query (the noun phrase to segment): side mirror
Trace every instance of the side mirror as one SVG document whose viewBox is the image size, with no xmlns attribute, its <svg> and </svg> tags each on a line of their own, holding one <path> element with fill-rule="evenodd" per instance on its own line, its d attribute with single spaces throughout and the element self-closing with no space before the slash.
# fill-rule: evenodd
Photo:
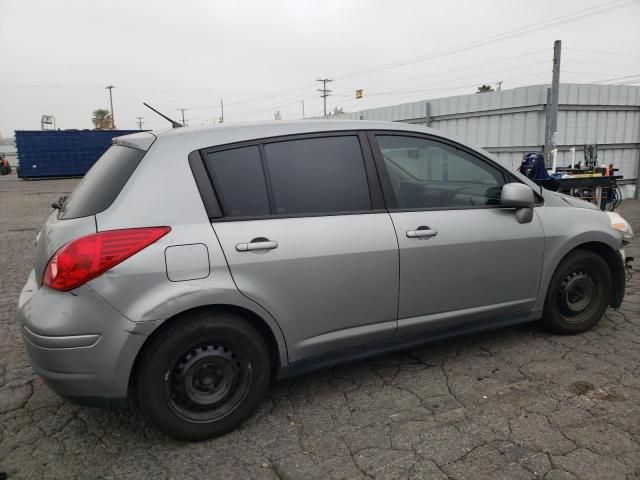
<svg viewBox="0 0 640 480">
<path fill-rule="evenodd" d="M 533 217 L 533 208 L 535 204 L 535 196 L 533 190 L 526 185 L 519 183 L 508 183 L 503 186 L 501 194 L 501 203 L 503 206 L 516 208 L 516 217 L 519 223 L 528 223 L 532 221 Z"/>
</svg>

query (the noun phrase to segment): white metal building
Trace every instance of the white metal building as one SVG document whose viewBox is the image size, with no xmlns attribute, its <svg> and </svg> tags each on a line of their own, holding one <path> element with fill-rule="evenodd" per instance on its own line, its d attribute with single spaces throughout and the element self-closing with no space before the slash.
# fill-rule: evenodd
<svg viewBox="0 0 640 480">
<path fill-rule="evenodd" d="M 495 155 L 498 161 L 509 168 L 516 169 L 520 163 L 524 152 L 541 151 L 545 136 L 545 122 L 546 92 L 549 85 L 535 85 L 508 90 L 427 100 L 342 114 L 331 118 L 397 121 L 425 125 L 442 130 L 467 142 L 484 148 Z M 620 85 L 562 84 L 559 91 L 559 103 L 557 144 L 559 151 L 558 166 L 570 165 L 570 147 L 576 147 L 576 161 L 582 161 L 584 144 L 598 143 L 598 163 L 603 164 L 613 164 L 625 178 L 623 190 L 626 198 L 634 195 L 640 160 L 640 87 Z"/>
</svg>

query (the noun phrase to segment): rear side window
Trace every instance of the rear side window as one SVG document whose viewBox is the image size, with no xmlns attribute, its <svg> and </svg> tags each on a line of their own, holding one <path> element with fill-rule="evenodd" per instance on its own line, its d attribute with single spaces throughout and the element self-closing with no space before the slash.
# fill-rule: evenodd
<svg viewBox="0 0 640 480">
<path fill-rule="evenodd" d="M 214 184 L 226 216 L 260 216 L 269 215 L 270 211 L 266 186 L 258 146 L 245 147 L 210 153 L 206 156 L 207 167 L 213 176 Z"/>
<path fill-rule="evenodd" d="M 357 136 L 339 136 L 295 140 L 264 144 L 264 148 L 273 197 L 275 211 L 276 215 L 301 214 L 317 214 L 369 210 L 371 205 L 363 157 Z"/>
<path fill-rule="evenodd" d="M 112 204 L 144 156 L 145 151 L 128 147 L 113 145 L 108 149 L 92 167 L 61 208 L 59 214 L 59 219 L 69 219 L 90 216 L 102 212 Z"/>
</svg>

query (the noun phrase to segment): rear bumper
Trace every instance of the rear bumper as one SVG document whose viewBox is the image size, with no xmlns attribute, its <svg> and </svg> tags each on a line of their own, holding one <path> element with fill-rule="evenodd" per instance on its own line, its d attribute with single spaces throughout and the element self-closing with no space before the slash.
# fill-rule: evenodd
<svg viewBox="0 0 640 480">
<path fill-rule="evenodd" d="M 21 294 L 18 309 L 18 320 L 21 326 L 24 344 L 33 368 L 49 387 L 59 395 L 73 402 L 88 405 L 121 407 L 126 405 L 130 374 L 136 355 L 147 336 L 135 332 L 135 324 L 124 317 L 86 285 L 70 292 L 62 293 L 44 287 L 39 289 L 32 271 Z"/>
</svg>

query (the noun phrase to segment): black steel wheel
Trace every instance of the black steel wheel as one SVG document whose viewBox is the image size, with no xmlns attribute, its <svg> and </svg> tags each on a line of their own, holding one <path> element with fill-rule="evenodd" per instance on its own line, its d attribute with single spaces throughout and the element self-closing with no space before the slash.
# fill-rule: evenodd
<svg viewBox="0 0 640 480">
<path fill-rule="evenodd" d="M 188 421 L 201 422 L 209 422 L 222 418 L 234 410 L 248 393 L 252 377 L 252 363 L 236 353 L 237 348 L 222 341 L 210 341 L 198 345 L 184 353 L 165 376 L 165 394 L 170 405 L 175 413 Z"/>
<path fill-rule="evenodd" d="M 543 324 L 552 332 L 566 334 L 579 333 L 589 329 L 599 321 L 608 306 L 612 290 L 612 279 L 610 270 L 605 260 L 596 253 L 588 250 L 575 250 L 565 257 L 556 270 L 551 280 L 544 307 Z"/>
<path fill-rule="evenodd" d="M 174 319 L 151 337 L 141 352 L 136 373 L 136 382 L 138 399 L 143 411 L 156 427 L 173 438 L 184 440 L 203 440 L 224 434 L 240 425 L 257 407 L 266 394 L 271 372 L 270 357 L 266 343 L 256 328 L 240 315 L 229 312 L 197 311 Z"/>
<path fill-rule="evenodd" d="M 597 307 L 598 290 L 602 287 L 598 279 L 594 277 L 591 272 L 583 270 L 577 270 L 568 274 L 561 282 L 557 292 L 556 301 L 558 311 L 562 316 L 564 320 L 570 323 L 580 322 L 582 318 L 589 315 L 593 309 Z"/>
</svg>

